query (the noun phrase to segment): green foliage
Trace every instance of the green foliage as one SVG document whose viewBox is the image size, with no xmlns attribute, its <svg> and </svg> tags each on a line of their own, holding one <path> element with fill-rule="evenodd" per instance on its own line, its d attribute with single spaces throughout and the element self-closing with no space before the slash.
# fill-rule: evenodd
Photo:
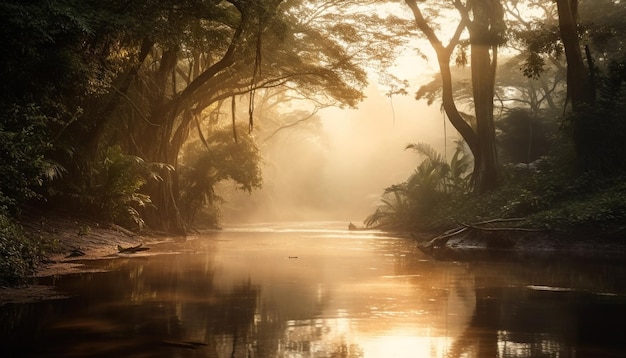
<svg viewBox="0 0 626 358">
<path fill-rule="evenodd" d="M 412 207 L 406 185 L 404 182 L 403 184 L 393 185 L 385 189 L 381 202 L 375 212 L 366 218 L 365 223 L 366 227 L 379 227 L 387 229 L 396 229 L 403 228 L 413 221 L 413 217 L 415 212 Z"/>
<path fill-rule="evenodd" d="M 587 106 L 569 116 L 567 121 L 569 132 L 572 136 L 576 148 L 577 160 L 580 172 L 592 171 L 605 176 L 619 175 L 626 172 L 626 124 L 626 59 L 625 61 L 612 63 L 607 74 L 601 78 L 597 102 L 594 106 Z"/>
<path fill-rule="evenodd" d="M 151 204 L 150 196 L 140 192 L 141 187 L 150 180 L 160 180 L 153 169 L 154 165 L 147 163 L 141 158 L 131 155 L 124 154 L 119 146 L 111 146 L 102 153 L 99 160 L 94 162 L 87 168 L 82 181 L 75 185 L 71 186 L 68 192 L 60 193 L 61 198 L 68 197 L 75 203 L 76 207 L 92 214 L 93 216 L 135 229 L 140 229 L 145 225 L 138 209 Z"/>
<path fill-rule="evenodd" d="M 619 238 L 626 233 L 626 182 L 623 177 L 606 178 L 593 173 L 577 175 L 573 160 L 573 150 L 564 137 L 550 156 L 543 157 L 538 163 L 531 167 L 504 166 L 504 184 L 497 190 L 480 195 L 470 194 L 451 197 L 449 201 L 440 203 L 432 209 L 433 213 L 430 224 L 433 227 L 449 228 L 459 222 L 475 222 L 489 219 L 523 217 L 527 219 L 517 224 L 545 229 L 569 237 L 610 237 Z"/>
<path fill-rule="evenodd" d="M 32 101 L 42 106 L 53 107 L 60 112 L 67 111 L 71 112 L 75 99 L 83 96 L 87 93 L 99 92 L 106 83 L 103 79 L 107 77 L 97 58 L 103 54 L 89 46 L 89 38 L 95 34 L 99 19 L 92 3 L 72 0 L 50 1 L 32 1 L 28 2 L 4 0 L 0 2 L 0 32 L 3 38 L 2 55 L 0 59 L 0 76 L 4 79 L 0 85 L 0 91 L 8 96 L 1 100 Z"/>
<path fill-rule="evenodd" d="M 555 124 L 541 117 L 533 115 L 530 111 L 521 109 L 512 109 L 502 118 L 495 124 L 500 131 L 497 137 L 499 148 L 503 158 L 502 162 L 523 163 L 530 163 L 547 154 L 549 147 L 549 141 L 556 131 Z"/>
<path fill-rule="evenodd" d="M 199 212 L 206 208 L 217 215 L 217 205 L 221 199 L 215 192 L 214 188 L 219 183 L 226 180 L 230 180 L 237 184 L 237 189 L 249 192 L 261 186 L 260 155 L 252 135 L 238 135 L 236 142 L 233 137 L 231 128 L 222 128 L 214 131 L 206 140 L 207 147 L 200 141 L 193 142 L 187 145 L 182 156 L 182 162 L 179 168 L 180 204 L 183 217 L 189 223 L 193 223 Z M 245 133 L 245 128 L 239 127 L 240 133 Z M 214 217 L 213 222 L 218 222 Z"/>
<path fill-rule="evenodd" d="M 50 147 L 46 134 L 46 126 L 53 120 L 44 114 L 37 106 L 31 104 L 26 106 L 14 105 L 1 113 L 0 128 L 0 171 L 0 207 L 13 214 L 17 213 L 25 202 L 39 196 L 37 191 L 46 179 L 52 179 L 59 176 L 62 170 L 58 165 L 45 158 L 45 153 Z"/>
<path fill-rule="evenodd" d="M 38 254 L 37 246 L 25 237 L 21 227 L 3 213 L 0 212 L 0 287 L 22 283 L 27 276 L 32 273 L 39 259 Z"/>
<path fill-rule="evenodd" d="M 375 212 L 366 218 L 365 223 L 368 227 L 376 226 L 389 229 L 410 228 L 426 228 L 433 223 L 433 209 L 440 205 L 451 201 L 455 197 L 469 192 L 470 186 L 468 173 L 471 168 L 471 159 L 464 149 L 463 142 L 459 141 L 455 152 L 449 164 L 446 162 L 442 155 L 436 152 L 430 145 L 422 143 L 410 144 L 405 149 L 411 149 L 424 157 L 423 161 L 419 164 L 415 171 L 404 183 L 393 185 L 385 190 L 381 203 Z"/>
<path fill-rule="evenodd" d="M 595 180 L 575 189 L 584 195 L 573 195 L 562 201 L 556 203 L 547 210 L 535 213 L 530 216 L 531 222 L 549 229 L 580 236 L 587 235 L 592 238 L 599 237 L 609 237 L 621 239 L 626 232 L 626 182 L 623 177 L 606 182 Z"/>
</svg>

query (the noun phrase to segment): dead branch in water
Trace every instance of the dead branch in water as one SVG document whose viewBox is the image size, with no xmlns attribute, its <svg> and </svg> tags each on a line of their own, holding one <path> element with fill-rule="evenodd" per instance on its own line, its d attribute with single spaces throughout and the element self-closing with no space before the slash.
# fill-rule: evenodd
<svg viewBox="0 0 626 358">
<path fill-rule="evenodd" d="M 536 228 L 514 227 L 493 227 L 485 226 L 490 224 L 522 221 L 527 220 L 524 218 L 497 218 L 468 224 L 457 221 L 460 226 L 446 231 L 425 243 L 420 245 L 421 248 L 431 250 L 436 247 L 440 247 L 445 246 L 450 239 L 463 233 L 468 234 L 472 231 L 497 232 L 541 232 L 546 230 Z"/>
</svg>

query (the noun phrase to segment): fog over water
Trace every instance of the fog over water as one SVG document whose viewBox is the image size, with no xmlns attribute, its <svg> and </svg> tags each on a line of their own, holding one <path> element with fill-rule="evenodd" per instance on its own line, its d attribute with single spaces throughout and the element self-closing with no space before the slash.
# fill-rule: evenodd
<svg viewBox="0 0 626 358">
<path fill-rule="evenodd" d="M 366 99 L 355 109 L 328 108 L 319 111 L 317 120 L 283 130 L 260 148 L 264 159 L 263 172 L 264 181 L 262 190 L 256 190 L 251 194 L 234 192 L 228 185 L 221 188 L 220 194 L 226 199 L 222 209 L 222 222 L 226 224 L 274 221 L 329 220 L 351 221 L 360 224 L 374 210 L 385 187 L 404 181 L 412 172 L 418 163 L 419 158 L 414 152 L 403 150 L 408 143 L 425 142 L 444 153 L 444 131 L 443 116 L 437 103 L 429 107 L 425 102 L 414 100 L 414 92 L 427 80 L 422 79 L 408 89 L 409 95 L 395 95 L 391 99 L 384 94 L 385 90 L 373 83 L 366 90 Z M 458 135 L 447 122 L 447 151 L 449 156 Z"/>
</svg>

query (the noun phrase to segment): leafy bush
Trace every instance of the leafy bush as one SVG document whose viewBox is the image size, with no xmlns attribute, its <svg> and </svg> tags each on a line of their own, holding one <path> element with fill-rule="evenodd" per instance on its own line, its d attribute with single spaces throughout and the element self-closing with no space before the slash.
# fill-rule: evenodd
<svg viewBox="0 0 626 358">
<path fill-rule="evenodd" d="M 626 60 L 611 63 L 608 68 L 608 73 L 600 78 L 597 103 L 593 106 L 588 106 L 568 116 L 568 128 L 575 144 L 576 152 L 576 158 L 580 172 L 593 171 L 601 175 L 609 176 L 620 175 L 626 172 L 626 127 Z"/>
<path fill-rule="evenodd" d="M 141 187 L 149 180 L 159 180 L 158 176 L 152 169 L 153 165 L 136 156 L 124 154 L 120 146 L 115 145 L 107 148 L 101 155 L 100 159 L 93 162 L 84 170 L 85 174 L 79 183 L 70 187 L 68 192 L 60 193 L 61 197 L 68 197 L 74 201 L 79 208 L 90 213 L 94 216 L 133 229 L 142 229 L 144 222 L 138 209 L 151 203 L 150 197 L 140 192 Z"/>
<path fill-rule="evenodd" d="M 446 190 L 442 183 L 451 179 L 445 175 L 447 168 L 439 156 L 429 155 L 407 182 L 387 188 L 380 206 L 365 222 L 370 226 L 377 225 L 382 228 L 412 230 L 441 230 L 457 226 L 461 223 L 471 223 L 497 218 L 526 218 L 515 224 L 542 228 L 571 237 L 583 235 L 621 238 L 626 232 L 626 179 L 622 176 L 608 177 L 592 171 L 580 174 L 577 170 L 571 139 L 563 136 L 553 143 L 551 154 L 528 166 L 505 165 L 502 169 L 503 183 L 497 190 L 479 194 L 463 190 L 461 186 Z M 441 168 L 435 171 L 434 162 Z"/>
<path fill-rule="evenodd" d="M 458 142 L 456 151 L 449 163 L 429 145 L 423 143 L 411 144 L 405 148 L 413 150 L 424 158 L 410 177 L 404 183 L 393 185 L 385 189 L 381 203 L 374 213 L 366 218 L 365 223 L 368 227 L 377 227 L 389 229 L 426 228 L 432 228 L 437 220 L 433 215 L 438 207 L 454 200 L 454 198 L 468 193 L 470 186 L 470 178 L 468 174 L 471 161 L 466 153 L 462 142 Z"/>
<path fill-rule="evenodd" d="M 25 106 L 13 105 L 1 113 L 0 128 L 0 167 L 0 206 L 13 215 L 18 211 L 25 202 L 38 196 L 37 189 L 43 184 L 44 180 L 54 178 L 60 174 L 61 169 L 56 165 L 44 157 L 45 152 L 49 149 L 50 145 L 46 137 L 46 124 L 54 119 L 43 114 L 37 106 L 31 104 Z"/>
<path fill-rule="evenodd" d="M 562 195 L 562 200 L 554 201 L 551 206 L 530 215 L 529 219 L 535 224 L 557 231 L 571 234 L 619 237 L 626 233 L 626 183 L 623 177 L 610 179 L 586 176 L 584 180 L 580 180 L 568 188 L 571 195 Z"/>
<path fill-rule="evenodd" d="M 233 140 L 231 128 L 222 128 L 214 131 L 203 144 L 200 140 L 191 143 L 186 146 L 179 170 L 180 175 L 179 180 L 181 194 L 180 205 L 184 220 L 188 223 L 193 223 L 199 213 L 206 209 L 203 221 L 217 224 L 218 205 L 222 199 L 214 192 L 215 185 L 222 181 L 231 180 L 237 184 L 237 188 L 248 192 L 261 186 L 260 155 L 252 136 L 248 135 L 239 135 L 237 141 Z M 245 133 L 242 127 L 239 133 Z"/>
<path fill-rule="evenodd" d="M 32 273 L 38 260 L 38 250 L 36 245 L 25 237 L 21 227 L 4 214 L 0 214 L 0 286 L 7 286 L 22 283 L 27 276 Z"/>
</svg>

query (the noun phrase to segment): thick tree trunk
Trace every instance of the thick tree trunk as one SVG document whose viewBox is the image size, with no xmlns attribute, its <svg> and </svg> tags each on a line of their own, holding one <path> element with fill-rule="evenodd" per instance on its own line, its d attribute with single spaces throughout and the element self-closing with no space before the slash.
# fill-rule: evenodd
<svg viewBox="0 0 626 358">
<path fill-rule="evenodd" d="M 434 49 L 436 53 L 442 79 L 442 104 L 448 118 L 451 123 L 459 133 L 468 145 L 475 159 L 474 166 L 476 170 L 476 158 L 480 156 L 478 137 L 475 131 L 461 115 L 456 106 L 453 95 L 452 80 L 450 65 L 452 51 L 458 44 L 460 36 L 466 25 L 466 20 L 464 17 L 458 25 L 454 35 L 452 37 L 448 46 L 444 46 L 439 39 L 422 14 L 415 0 L 405 0 L 407 4 L 412 11 L 417 25 L 427 38 Z"/>
<path fill-rule="evenodd" d="M 477 125 L 477 131 L 479 146 L 479 157 L 475 158 L 474 187 L 476 191 L 483 192 L 493 189 L 499 184 L 499 173 L 497 159 L 494 118 L 493 113 L 494 106 L 493 102 L 495 90 L 495 81 L 498 45 L 501 40 L 501 36 L 504 29 L 501 5 L 498 0 L 476 0 L 472 2 L 473 20 L 469 26 L 471 53 L 472 87 Z"/>
<path fill-rule="evenodd" d="M 465 119 L 460 114 L 456 106 L 453 95 L 451 70 L 450 69 L 450 52 L 442 51 L 437 51 L 437 53 L 442 81 L 442 104 L 450 122 L 460 134 L 467 144 L 475 159 L 475 169 L 477 157 L 480 157 L 480 148 L 478 135 Z"/>
<path fill-rule="evenodd" d="M 567 63 L 567 100 L 571 101 L 572 109 L 576 112 L 584 105 L 593 105 L 595 101 L 595 94 L 593 85 L 590 79 L 589 73 L 585 67 L 577 31 L 578 4 L 578 0 L 556 0 L 559 19 L 559 26 L 561 38 L 564 46 Z"/>
<path fill-rule="evenodd" d="M 163 168 L 158 172 L 162 180 L 146 185 L 145 190 L 150 196 L 154 206 L 146 208 L 145 213 L 145 220 L 148 227 L 165 231 L 171 233 L 182 235 L 186 235 L 187 229 L 177 204 L 178 200 L 177 175 L 176 171 L 165 168 Z"/>
<path fill-rule="evenodd" d="M 578 0 L 556 0 L 559 18 L 559 26 L 561 38 L 564 46 L 567 64 L 567 93 L 565 109 L 569 100 L 574 115 L 570 116 L 574 147 L 580 172 L 598 168 L 598 163 L 602 161 L 603 154 L 600 148 L 601 129 L 597 119 L 587 111 L 595 105 L 595 85 L 592 77 L 593 71 L 590 54 L 587 48 L 587 58 L 589 62 L 590 71 L 585 66 L 577 31 L 578 13 Z"/>
<path fill-rule="evenodd" d="M 456 31 L 447 47 L 442 44 L 423 16 L 416 1 L 412 0 L 405 1 L 412 11 L 417 25 L 427 38 L 435 50 L 437 55 L 442 81 L 442 103 L 449 120 L 467 143 L 474 157 L 473 177 L 475 190 L 481 192 L 495 188 L 499 182 L 499 178 L 495 142 L 495 127 L 493 121 L 493 102 L 495 82 L 495 69 L 497 50 L 497 46 L 492 46 L 494 33 L 500 33 L 501 17 L 497 19 L 496 15 L 502 15 L 499 0 L 475 0 L 471 5 L 474 17 L 472 22 L 469 18 L 469 9 L 461 6 L 457 6 L 462 18 L 457 27 Z M 450 61 L 452 50 L 458 45 L 459 37 L 468 24 L 472 38 L 471 53 L 472 79 L 474 90 L 473 95 L 477 121 L 477 127 L 475 131 L 463 117 L 456 107 L 453 95 Z"/>
<path fill-rule="evenodd" d="M 150 118 L 153 125 L 140 125 L 141 134 L 137 137 L 142 139 L 137 142 L 137 154 L 150 163 L 159 163 L 158 174 L 161 180 L 150 182 L 142 190 L 150 196 L 153 206 L 146 208 L 144 218 L 147 225 L 151 228 L 178 234 L 185 235 L 186 231 L 186 226 L 177 204 L 179 197 L 177 171 L 176 173 L 177 159 L 181 144 L 174 145 L 171 141 L 176 114 L 171 111 L 166 111 L 154 109 Z M 156 105 L 155 108 L 163 108 Z"/>
<path fill-rule="evenodd" d="M 472 44 L 471 55 L 472 79 L 475 110 L 477 125 L 477 132 L 479 140 L 479 156 L 476 161 L 478 167 L 474 172 L 474 187 L 478 192 L 482 192 L 493 189 L 498 185 L 499 179 L 495 140 L 495 130 L 493 112 L 494 82 L 494 75 L 491 70 L 491 59 L 489 47 L 484 45 L 476 45 Z"/>
</svg>

